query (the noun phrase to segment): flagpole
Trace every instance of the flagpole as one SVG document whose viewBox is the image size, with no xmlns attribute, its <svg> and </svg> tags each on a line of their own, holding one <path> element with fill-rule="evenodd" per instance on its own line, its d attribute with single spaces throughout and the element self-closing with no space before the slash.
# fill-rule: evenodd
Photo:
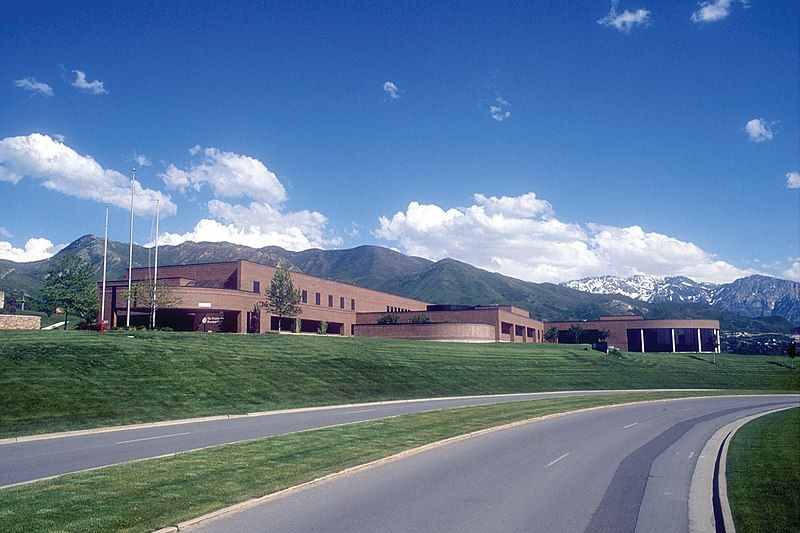
<svg viewBox="0 0 800 533">
<path fill-rule="evenodd" d="M 160 198 L 156 198 L 156 203 L 155 240 L 154 265 L 153 292 L 152 293 L 152 309 L 151 328 L 155 330 L 156 324 L 157 289 L 158 273 L 158 254 L 159 230 Z"/>
<path fill-rule="evenodd" d="M 129 259 L 128 284 L 126 320 L 126 327 L 130 327 L 131 304 L 132 274 L 133 235 L 134 225 L 134 195 L 135 175 L 136 169 L 132 168 L 131 189 L 131 200 L 130 209 L 131 213 L 130 224 L 130 236 Z"/>
<path fill-rule="evenodd" d="M 105 225 L 104 242 L 103 265 L 102 280 L 101 303 L 100 321 L 99 326 L 99 330 L 102 334 L 105 329 L 105 313 L 106 291 L 107 267 L 108 230 L 109 206 L 110 205 L 106 204 L 105 213 Z"/>
</svg>

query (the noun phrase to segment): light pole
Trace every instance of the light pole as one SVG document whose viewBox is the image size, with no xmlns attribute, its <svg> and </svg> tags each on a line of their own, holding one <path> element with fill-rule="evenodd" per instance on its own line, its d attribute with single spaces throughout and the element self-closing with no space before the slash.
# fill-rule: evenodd
<svg viewBox="0 0 800 533">
<path fill-rule="evenodd" d="M 131 200 L 130 209 L 131 213 L 130 224 L 130 236 L 129 259 L 128 284 L 126 320 L 126 327 L 130 327 L 131 304 L 132 274 L 133 235 L 134 227 L 134 201 L 135 175 L 136 169 L 132 167 L 131 190 Z"/>
<path fill-rule="evenodd" d="M 105 312 L 106 290 L 107 259 L 108 237 L 108 228 L 109 206 L 107 203 L 105 209 L 105 225 L 104 242 L 103 265 L 102 281 L 101 302 L 101 307 L 99 329 L 102 334 L 105 329 Z"/>
<path fill-rule="evenodd" d="M 156 325 L 157 290 L 158 270 L 158 254 L 159 232 L 159 222 L 160 202 L 160 198 L 157 197 L 155 231 L 155 243 L 154 266 L 154 273 L 152 295 L 151 329 L 155 329 Z"/>
</svg>

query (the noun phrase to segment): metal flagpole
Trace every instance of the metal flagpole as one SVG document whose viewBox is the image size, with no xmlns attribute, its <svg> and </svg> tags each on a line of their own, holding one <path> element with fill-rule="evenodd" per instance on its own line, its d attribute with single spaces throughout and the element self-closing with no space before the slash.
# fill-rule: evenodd
<svg viewBox="0 0 800 533">
<path fill-rule="evenodd" d="M 159 232 L 159 222 L 160 202 L 160 198 L 157 198 L 156 212 L 155 233 L 154 271 L 152 299 L 152 307 L 151 328 L 155 330 L 156 324 L 157 291 L 158 269 L 158 254 Z"/>
<path fill-rule="evenodd" d="M 105 215 L 105 229 L 104 242 L 103 265 L 102 281 L 101 302 L 101 307 L 99 329 L 101 333 L 105 331 L 105 312 L 106 290 L 107 259 L 108 237 L 109 204 L 106 204 Z"/>
<path fill-rule="evenodd" d="M 131 202 L 130 209 L 131 213 L 130 226 L 130 237 L 129 260 L 128 283 L 127 303 L 126 322 L 126 327 L 130 327 L 131 303 L 131 296 L 132 282 L 131 278 L 132 274 L 132 264 L 133 242 L 134 218 L 134 195 L 135 175 L 136 169 L 132 167 L 131 190 Z"/>
</svg>

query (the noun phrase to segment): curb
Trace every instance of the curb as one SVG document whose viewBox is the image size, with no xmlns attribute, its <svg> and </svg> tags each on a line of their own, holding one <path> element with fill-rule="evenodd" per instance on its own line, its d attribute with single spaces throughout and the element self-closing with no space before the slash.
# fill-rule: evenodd
<svg viewBox="0 0 800 533">
<path fill-rule="evenodd" d="M 152 422 L 78 430 L 14 437 L 0 439 L 0 446 L 8 444 L 63 438 L 137 429 L 145 429 L 168 426 L 232 419 L 275 415 L 349 408 L 422 402 L 490 398 L 520 397 L 538 394 L 552 394 L 575 395 L 602 392 L 607 394 L 645 392 L 710 392 L 722 389 L 629 389 L 615 390 L 595 389 L 588 390 L 546 391 L 518 393 L 473 395 L 379 401 L 308 407 L 292 408 L 237 414 L 219 415 Z"/>
<path fill-rule="evenodd" d="M 312 487 L 334 479 L 393 462 L 428 451 L 476 437 L 525 425 L 570 415 L 626 406 L 705 398 L 705 396 L 698 397 L 672 398 L 629 402 L 598 406 L 549 414 L 474 431 L 469 433 L 452 437 L 399 452 L 389 456 L 351 467 L 269 494 L 225 507 L 179 523 L 154 530 L 153 533 L 176 533 L 205 522 L 289 495 Z M 726 395 L 712 396 L 716 398 L 754 396 L 784 396 L 782 395 Z"/>
<path fill-rule="evenodd" d="M 781 411 L 798 407 L 798 405 L 779 408 L 745 417 L 734 421 L 719 429 L 706 443 L 698 458 L 691 482 L 689 497 L 689 533 L 705 533 L 710 531 L 734 533 L 736 531 L 728 498 L 726 472 L 728 449 L 735 433 L 746 424 L 758 418 Z"/>
</svg>

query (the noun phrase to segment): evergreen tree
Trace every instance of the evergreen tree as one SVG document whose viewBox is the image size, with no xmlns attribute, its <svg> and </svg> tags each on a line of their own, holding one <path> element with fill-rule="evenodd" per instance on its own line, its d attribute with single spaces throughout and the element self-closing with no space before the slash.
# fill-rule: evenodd
<svg viewBox="0 0 800 533">
<path fill-rule="evenodd" d="M 283 318 L 293 318 L 302 313 L 302 309 L 299 304 L 301 300 L 301 290 L 295 289 L 291 275 L 288 269 L 283 265 L 279 265 L 271 281 L 266 294 L 268 298 L 260 304 L 278 318 L 278 331 L 281 332 L 281 323 Z"/>
<path fill-rule="evenodd" d="M 64 329 L 67 329 L 68 319 L 70 311 L 83 317 L 97 311 L 99 302 L 99 296 L 96 283 L 89 264 L 72 253 L 59 258 L 48 272 L 45 278 L 42 293 L 45 303 L 50 309 L 63 308 L 65 315 Z"/>
<path fill-rule="evenodd" d="M 549 328 L 544 334 L 544 339 L 548 342 L 553 343 L 557 342 L 558 338 L 558 328 L 554 326 Z"/>
</svg>

